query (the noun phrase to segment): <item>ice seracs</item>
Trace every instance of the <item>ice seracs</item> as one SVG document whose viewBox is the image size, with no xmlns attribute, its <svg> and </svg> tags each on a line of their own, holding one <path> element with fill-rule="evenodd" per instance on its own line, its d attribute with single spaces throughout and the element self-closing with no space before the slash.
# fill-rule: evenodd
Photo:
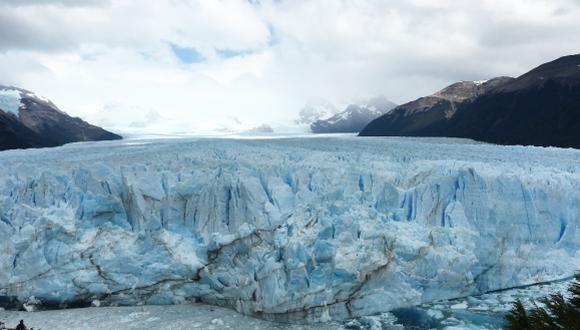
<svg viewBox="0 0 580 330">
<path fill-rule="evenodd" d="M 579 150 L 493 146 L 464 140 L 344 137 L 299 139 L 205 139 L 73 144 L 55 149 L 1 152 L 0 182 L 0 294 L 16 305 L 36 300 L 45 306 L 85 305 L 98 301 L 100 305 L 170 304 L 197 301 L 230 307 L 243 313 L 268 319 L 302 322 L 368 315 L 401 307 L 567 277 L 580 269 L 580 193 Z"/>
</svg>

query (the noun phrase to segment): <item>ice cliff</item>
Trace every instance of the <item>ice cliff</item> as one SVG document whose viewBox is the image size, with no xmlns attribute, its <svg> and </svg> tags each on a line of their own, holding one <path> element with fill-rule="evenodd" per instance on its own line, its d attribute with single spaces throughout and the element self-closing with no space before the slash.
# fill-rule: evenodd
<svg viewBox="0 0 580 330">
<path fill-rule="evenodd" d="M 194 300 L 230 307 L 240 312 L 269 319 L 297 322 L 346 318 L 386 311 L 393 308 L 567 277 L 580 268 L 580 151 L 551 148 L 493 146 L 449 139 L 378 138 L 343 137 L 288 139 L 207 139 L 81 143 L 50 149 L 0 152 L 0 300 L 49 306 L 171 304 Z"/>
</svg>

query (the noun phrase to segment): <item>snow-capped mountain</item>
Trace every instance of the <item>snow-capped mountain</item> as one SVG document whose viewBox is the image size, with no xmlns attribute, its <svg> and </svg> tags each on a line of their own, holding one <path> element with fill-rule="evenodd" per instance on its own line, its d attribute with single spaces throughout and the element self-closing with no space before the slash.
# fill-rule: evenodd
<svg viewBox="0 0 580 330">
<path fill-rule="evenodd" d="M 374 119 L 388 112 L 397 106 L 396 104 L 390 101 L 383 96 L 378 96 L 358 104 L 352 104 L 346 107 L 344 111 L 336 113 L 328 118 L 321 118 L 311 123 L 310 128 L 313 133 L 349 133 L 358 132 Z"/>
<path fill-rule="evenodd" d="M 262 124 L 262 125 L 257 126 L 242 132 L 241 133 L 241 134 L 250 135 L 266 135 L 273 134 L 274 130 L 270 125 L 266 124 Z"/>
<path fill-rule="evenodd" d="M 299 118 L 295 122 L 296 124 L 301 125 L 310 125 L 317 120 L 326 119 L 340 112 L 339 108 L 330 102 L 326 100 L 322 99 L 314 99 L 307 102 L 305 106 L 301 109 L 299 113 Z"/>
<path fill-rule="evenodd" d="M 166 304 L 200 301 L 232 308 L 243 313 L 278 321 L 343 319 L 441 300 L 573 276 L 580 267 L 580 204 L 578 162 L 580 150 L 506 147 L 447 139 L 363 139 L 356 137 L 286 139 L 206 139 L 149 141 L 141 144 L 121 141 L 103 145 L 72 144 L 56 149 L 42 149 L 21 153 L 0 153 L 0 176 L 0 304 L 59 306 Z"/>
<path fill-rule="evenodd" d="M 568 147 L 580 148 L 580 55 L 570 55 L 542 65 L 517 78 L 502 77 L 483 82 L 462 82 L 452 85 L 433 95 L 421 98 L 398 107 L 391 112 L 374 120 L 361 131 L 360 135 L 365 136 L 383 135 L 388 136 L 439 136 L 462 137 L 500 144 L 515 144 Z"/>
<path fill-rule="evenodd" d="M 19 148 L 44 147 L 50 147 L 72 142 L 122 139 L 118 135 L 89 124 L 78 118 L 74 118 L 59 110 L 51 101 L 32 92 L 20 88 L 0 86 L 0 150 Z"/>
</svg>

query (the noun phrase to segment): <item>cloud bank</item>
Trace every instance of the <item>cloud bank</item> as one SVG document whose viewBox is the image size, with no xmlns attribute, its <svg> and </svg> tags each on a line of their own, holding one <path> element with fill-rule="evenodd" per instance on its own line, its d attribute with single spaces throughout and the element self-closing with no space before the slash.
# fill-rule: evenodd
<svg viewBox="0 0 580 330">
<path fill-rule="evenodd" d="M 65 111 L 110 128 L 140 128 L 168 132 L 206 131 L 250 128 L 264 124 L 291 123 L 307 99 L 322 98 L 339 102 L 365 95 L 382 94 L 394 101 L 401 103 L 432 92 L 454 81 L 484 79 L 499 75 L 518 75 L 536 65 L 563 55 L 580 52 L 580 0 L 484 0 L 480 1 L 426 0 L 387 1 L 369 0 L 336 1 L 244 0 L 189 1 L 183 0 L 104 0 L 0 0 L 0 84 L 15 85 L 35 91 L 50 98 Z"/>
</svg>

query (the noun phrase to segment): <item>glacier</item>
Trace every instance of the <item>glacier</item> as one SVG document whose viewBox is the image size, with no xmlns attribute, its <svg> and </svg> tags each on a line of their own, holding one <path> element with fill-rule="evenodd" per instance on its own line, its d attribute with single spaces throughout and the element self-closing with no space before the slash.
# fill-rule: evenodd
<svg viewBox="0 0 580 330">
<path fill-rule="evenodd" d="M 19 110 L 22 106 L 21 99 L 21 92 L 17 90 L 13 89 L 3 88 L 0 85 L 0 111 L 5 111 L 14 115 L 17 116 L 19 115 Z"/>
<path fill-rule="evenodd" d="M 580 269 L 580 150 L 492 145 L 457 139 L 322 137 L 302 138 L 200 138 L 76 143 L 52 149 L 0 151 L 0 303 L 33 307 L 114 306 L 173 304 L 200 302 L 232 308 L 241 313 L 270 320 L 288 322 L 319 322 L 376 314 L 399 308 L 569 277 Z"/>
</svg>

